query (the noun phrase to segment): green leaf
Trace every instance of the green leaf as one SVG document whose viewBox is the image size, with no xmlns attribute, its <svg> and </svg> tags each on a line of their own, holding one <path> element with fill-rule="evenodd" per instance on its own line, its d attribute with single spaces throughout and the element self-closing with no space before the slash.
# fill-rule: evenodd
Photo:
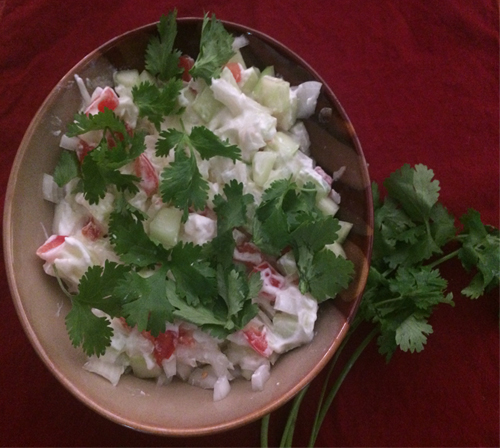
<svg viewBox="0 0 500 448">
<path fill-rule="evenodd" d="M 143 218 L 139 213 L 132 213 L 127 207 L 113 212 L 110 217 L 109 228 L 109 233 L 110 241 L 115 251 L 120 258 L 122 262 L 138 267 L 145 267 L 155 265 L 160 261 L 168 259 L 168 252 L 160 245 L 155 244 L 146 233 L 142 222 Z"/>
<path fill-rule="evenodd" d="M 159 333 L 165 331 L 166 322 L 172 322 L 174 309 L 169 300 L 175 293 L 175 287 L 171 281 L 166 279 L 166 269 L 160 269 L 146 277 L 135 272 L 131 272 L 120 282 L 118 291 L 127 296 L 127 300 L 123 307 L 123 317 L 125 317 L 128 324 L 132 327 L 136 325 L 139 331 L 150 331 L 153 336 L 158 336 Z"/>
<path fill-rule="evenodd" d="M 112 133 L 120 134 L 124 139 L 128 135 L 126 127 L 123 121 L 122 121 L 116 116 L 112 110 L 105 108 L 104 111 L 93 115 L 89 113 L 88 117 L 85 113 L 77 113 L 74 118 L 74 121 L 68 124 L 66 134 L 70 137 L 77 136 L 91 131 L 108 130 Z"/>
<path fill-rule="evenodd" d="M 413 170 L 407 163 L 402 168 L 391 174 L 389 178 L 385 180 L 384 185 L 388 192 L 389 196 L 397 200 L 412 220 L 421 222 L 429 218 L 431 213 L 431 209 L 438 200 L 440 187 L 438 180 L 432 180 L 434 176 L 434 172 L 421 164 L 416 165 Z"/>
<path fill-rule="evenodd" d="M 296 252 L 297 265 L 299 272 L 299 286 L 302 293 L 310 292 L 313 297 L 319 302 L 335 297 L 340 291 L 346 288 L 351 280 L 354 273 L 354 267 L 351 261 L 338 256 L 328 249 L 324 249 L 316 253 L 311 252 L 306 246 L 300 246 Z"/>
<path fill-rule="evenodd" d="M 477 271 L 471 282 L 461 293 L 471 298 L 477 298 L 485 292 L 499 284 L 500 270 L 500 239 L 498 229 L 488 228 L 481 222 L 480 215 L 477 211 L 470 209 L 460 220 L 464 226 L 463 230 L 460 235 L 462 241 L 462 245 L 458 255 L 465 269 L 469 271 L 476 269 Z"/>
<path fill-rule="evenodd" d="M 177 22 L 176 24 L 177 11 L 173 10 L 166 15 L 162 15 L 158 24 L 157 29 L 159 36 L 155 36 L 150 39 L 148 46 L 146 50 L 145 63 L 146 70 L 163 81 L 167 81 L 171 78 L 182 75 L 182 70 L 179 66 L 179 59 L 181 52 L 173 48 L 174 43 L 177 32 Z"/>
<path fill-rule="evenodd" d="M 241 160 L 241 150 L 235 145 L 223 141 L 209 129 L 203 126 L 195 126 L 191 131 L 189 138 L 192 145 L 198 152 L 202 159 L 206 160 L 213 157 L 218 156 L 230 158 L 234 161 L 237 160 Z"/>
<path fill-rule="evenodd" d="M 168 156 L 171 150 L 182 143 L 186 144 L 188 143 L 188 139 L 185 133 L 172 128 L 165 131 L 161 131 L 158 139 L 156 145 L 156 155 L 159 157 L 164 156 Z"/>
<path fill-rule="evenodd" d="M 59 159 L 54 171 L 53 176 L 55 182 L 59 187 L 63 187 L 65 185 L 70 181 L 75 178 L 79 176 L 80 166 L 77 155 L 74 151 L 63 151 Z"/>
<path fill-rule="evenodd" d="M 395 335 L 395 340 L 402 351 L 418 352 L 422 351 L 427 340 L 427 335 L 433 333 L 432 326 L 428 324 L 426 319 L 418 319 L 412 315 L 407 318 L 396 330 Z"/>
<path fill-rule="evenodd" d="M 180 79 L 171 78 L 165 84 L 160 87 L 147 81 L 143 82 L 137 86 L 133 86 L 132 93 L 135 105 L 139 108 L 139 117 L 147 117 L 155 126 L 158 131 L 160 131 L 160 126 L 166 116 L 177 113 L 179 108 L 177 99 L 183 84 Z"/>
<path fill-rule="evenodd" d="M 234 37 L 228 32 L 224 28 L 221 22 L 216 19 L 214 14 L 211 19 L 206 14 L 203 21 L 200 43 L 200 52 L 193 66 L 190 71 L 191 77 L 204 79 L 210 85 L 211 79 L 219 77 L 223 66 L 235 54 L 232 48 Z"/>
<path fill-rule="evenodd" d="M 208 196 L 208 183 L 201 175 L 198 168 L 195 155 L 190 151 L 188 155 L 185 150 L 179 147 L 175 153 L 175 159 L 170 165 L 166 167 L 162 173 L 160 187 L 160 191 L 162 198 L 165 203 L 171 203 L 184 212 L 183 218 L 184 222 L 188 216 L 189 208 L 192 207 L 196 210 L 204 210 Z"/>
<path fill-rule="evenodd" d="M 229 183 L 224 186 L 223 190 L 225 198 L 219 194 L 215 195 L 213 202 L 214 204 L 214 210 L 217 215 L 217 233 L 219 234 L 231 231 L 235 228 L 245 225 L 247 218 L 247 206 L 255 200 L 251 194 L 243 194 L 243 184 L 233 179 Z"/>
</svg>

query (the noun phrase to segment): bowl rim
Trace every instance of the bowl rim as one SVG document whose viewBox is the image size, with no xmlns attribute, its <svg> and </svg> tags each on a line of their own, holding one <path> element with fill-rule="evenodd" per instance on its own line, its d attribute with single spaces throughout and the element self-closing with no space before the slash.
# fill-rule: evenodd
<svg viewBox="0 0 500 448">
<path fill-rule="evenodd" d="M 28 147 L 28 142 L 37 124 L 37 118 L 42 115 L 51 103 L 54 94 L 60 84 L 97 55 L 106 52 L 121 40 L 125 40 L 135 33 L 153 31 L 159 22 L 155 21 L 129 30 L 108 40 L 83 57 L 65 73 L 47 95 L 33 117 L 18 147 L 8 180 L 4 202 L 3 223 L 3 236 L 4 258 L 9 288 L 18 317 L 27 336 L 36 353 L 50 371 L 64 387 L 83 403 L 98 413 L 114 422 L 133 429 L 158 435 L 171 436 L 194 436 L 220 432 L 236 428 L 254 421 L 275 410 L 291 399 L 305 386 L 314 379 L 330 360 L 345 336 L 350 326 L 352 318 L 357 312 L 367 278 L 367 273 L 363 274 L 361 281 L 362 287 L 358 292 L 353 309 L 343 325 L 337 337 L 314 368 L 293 387 L 278 400 L 271 402 L 259 410 L 228 422 L 194 429 L 182 429 L 160 428 L 146 424 L 138 425 L 134 422 L 112 413 L 80 391 L 49 357 L 46 350 L 37 336 L 26 314 L 21 296 L 16 283 L 13 262 L 13 245 L 11 227 L 13 207 L 13 199 L 17 176 Z M 279 41 L 267 34 L 242 24 L 224 20 L 219 20 L 224 26 L 230 28 L 232 33 L 250 34 L 275 48 L 289 59 L 299 64 L 322 84 L 328 98 L 333 104 L 346 123 L 351 123 L 343 107 L 330 87 L 309 63 Z M 350 135 L 356 153 L 361 157 L 365 168 L 366 164 L 362 148 L 352 125 Z M 367 214 L 367 227 L 373 229 L 373 204 L 371 194 L 365 194 L 369 210 Z M 177 23 L 192 24 L 202 23 L 203 17 L 177 17 Z M 368 237 L 367 257 L 366 267 L 370 264 L 374 236 L 371 233 Z M 369 175 L 366 167 L 363 173 L 369 185 Z"/>
</svg>

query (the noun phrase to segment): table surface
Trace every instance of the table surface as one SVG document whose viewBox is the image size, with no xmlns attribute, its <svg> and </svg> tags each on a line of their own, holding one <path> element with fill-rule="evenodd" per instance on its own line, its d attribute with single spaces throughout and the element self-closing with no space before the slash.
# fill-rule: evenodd
<svg viewBox="0 0 500 448">
<path fill-rule="evenodd" d="M 90 51 L 122 32 L 158 20 L 161 14 L 177 6 L 179 17 L 200 16 L 206 11 L 215 13 L 218 18 L 255 28 L 282 42 L 309 62 L 332 88 L 353 123 L 364 151 L 373 181 L 380 182 L 405 163 L 428 165 L 441 183 L 441 201 L 456 218 L 472 207 L 480 212 L 484 222 L 498 227 L 499 205 L 499 55 L 498 3 L 485 0 L 463 0 L 434 2 L 381 0 L 285 1 L 213 1 L 185 0 L 181 2 L 116 0 L 60 3 L 46 0 L 0 0 L 0 126 L 2 136 L 0 171 L 2 208 L 10 169 L 24 132 L 46 96 L 65 73 Z M 345 380 L 332 406 L 318 440 L 318 446 L 499 446 L 499 311 L 498 289 L 475 301 L 459 295 L 472 276 L 463 272 L 459 262 L 451 261 L 442 270 L 457 305 L 438 307 L 430 321 L 434 329 L 423 352 L 416 354 L 398 352 L 387 365 L 374 343 L 368 346 Z M 15 313 L 2 263 L 0 271 L 0 314 L 3 319 L 0 329 L 0 445 L 11 446 L 259 446 L 259 422 L 221 434 L 198 438 L 168 438 L 142 434 L 108 421 L 79 402 L 50 373 L 31 346 Z M 311 410 L 318 396 L 321 377 L 315 381 L 296 426 L 296 445 L 305 445 L 310 430 Z M 271 417 L 270 444 L 278 444 L 287 406 Z"/>
</svg>

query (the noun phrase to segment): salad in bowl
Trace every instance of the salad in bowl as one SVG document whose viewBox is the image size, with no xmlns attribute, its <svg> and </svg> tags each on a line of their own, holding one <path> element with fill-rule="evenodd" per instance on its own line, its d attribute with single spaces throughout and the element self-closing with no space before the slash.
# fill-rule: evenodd
<svg viewBox="0 0 500 448">
<path fill-rule="evenodd" d="M 64 385 L 96 411 L 124 425 L 161 434 L 192 435 L 230 428 L 260 417 L 289 399 L 318 373 L 339 345 L 356 310 L 367 275 L 371 242 L 371 202 L 366 164 L 353 129 L 331 91 L 308 65 L 274 40 L 251 30 L 206 16 L 202 19 L 177 19 L 175 10 L 156 23 L 123 35 L 87 57 L 66 76 L 48 98 L 27 133 L 14 166 L 5 214 L 15 225 L 7 226 L 6 255 L 13 254 L 9 277 L 19 315 L 38 353 Z M 24 220 L 12 206 L 20 196 L 39 221 Z M 17 263 L 34 267 L 29 282 L 18 280 Z M 20 192 L 39 184 L 44 201 Z M 28 239 L 37 245 L 28 253 L 24 248 Z M 20 163 L 30 155 L 40 163 Z M 189 409 L 188 414 L 175 412 L 179 408 Z M 207 412 L 208 402 L 218 406 Z M 245 396 L 247 407 L 238 405 Z"/>
</svg>

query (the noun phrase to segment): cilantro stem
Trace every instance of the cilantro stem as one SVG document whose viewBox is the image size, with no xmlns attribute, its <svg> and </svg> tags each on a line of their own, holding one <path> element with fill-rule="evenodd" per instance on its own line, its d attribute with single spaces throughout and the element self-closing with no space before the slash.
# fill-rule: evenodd
<svg viewBox="0 0 500 448">
<path fill-rule="evenodd" d="M 314 424 L 308 447 L 314 447 L 320 429 L 328 411 L 343 381 L 356 361 L 367 346 L 380 330 L 376 326 L 365 338 L 352 355 L 338 377 L 328 395 L 324 403 L 322 401 L 320 411 L 317 415 Z"/>
<path fill-rule="evenodd" d="M 268 435 L 270 416 L 272 414 L 267 414 L 262 418 L 261 425 L 260 441 L 261 445 L 262 448 L 268 448 Z"/>
<path fill-rule="evenodd" d="M 454 251 L 449 253 L 450 254 L 445 255 L 439 259 L 434 261 L 434 262 L 428 264 L 427 267 L 431 268 L 431 269 L 442 263 L 451 259 L 458 255 L 460 249 L 458 249 Z"/>
<path fill-rule="evenodd" d="M 288 417 L 287 421 L 282 437 L 280 444 L 280 447 L 291 447 L 294 433 L 295 425 L 301 403 L 308 389 L 310 384 L 306 385 L 294 399 L 292 408 Z"/>
</svg>

